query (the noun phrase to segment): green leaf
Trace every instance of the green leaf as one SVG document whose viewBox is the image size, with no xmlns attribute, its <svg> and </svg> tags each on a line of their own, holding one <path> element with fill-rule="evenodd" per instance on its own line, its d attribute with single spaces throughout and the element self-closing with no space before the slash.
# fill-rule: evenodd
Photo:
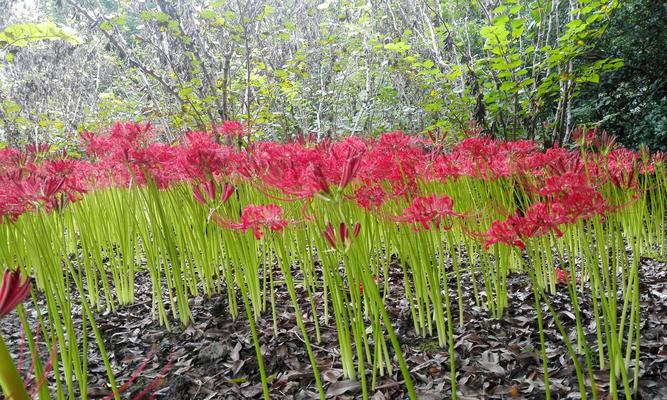
<svg viewBox="0 0 667 400">
<path fill-rule="evenodd" d="M 507 91 L 514 88 L 515 84 L 516 83 L 509 81 L 511 82 L 506 82 L 502 83 L 499 89 L 502 91 Z"/>
<path fill-rule="evenodd" d="M 66 27 L 62 28 L 51 22 L 45 22 L 43 23 L 23 23 L 11 25 L 0 32 L 0 48 L 7 46 L 25 47 L 31 42 L 46 40 L 64 40 L 71 44 L 77 44 L 81 43 L 80 39 L 76 37 L 70 29 Z"/>
<path fill-rule="evenodd" d="M 199 14 L 203 17 L 202 18 L 209 20 L 214 20 L 217 18 L 217 14 L 215 11 L 211 10 L 204 10 Z"/>
<path fill-rule="evenodd" d="M 508 16 L 500 16 L 493 19 L 493 25 L 502 27 L 503 26 L 510 20 Z"/>
<path fill-rule="evenodd" d="M 140 19 L 146 22 L 148 22 L 152 20 L 153 18 L 153 14 L 150 12 L 146 11 L 142 11 L 141 13 L 140 11 Z"/>
<path fill-rule="evenodd" d="M 266 5 L 262 13 L 262 18 L 270 15 L 274 13 L 275 12 L 275 8 L 274 7 L 270 5 Z"/>
<path fill-rule="evenodd" d="M 190 87 L 184 87 L 179 90 L 178 93 L 181 98 L 185 98 L 192 94 L 193 93 L 193 89 Z"/>
<path fill-rule="evenodd" d="M 170 16 L 163 12 L 158 12 L 154 14 L 155 19 L 159 22 L 163 22 L 164 23 L 170 20 Z"/>
<path fill-rule="evenodd" d="M 103 21 L 99 26 L 101 30 L 105 31 L 109 31 L 113 29 L 113 25 L 108 21 Z"/>
<path fill-rule="evenodd" d="M 125 17 L 121 16 L 120 16 L 113 19 L 114 24 L 119 25 L 117 26 L 122 26 L 126 24 L 127 23 L 127 19 Z"/>
<path fill-rule="evenodd" d="M 407 50 L 411 49 L 411 46 L 402 42 L 396 42 L 392 43 L 388 43 L 383 47 L 387 50 L 394 51 L 401 53 L 405 52 Z"/>
<path fill-rule="evenodd" d="M 519 87 L 524 87 L 532 84 L 534 80 L 532 79 L 534 78 L 527 78 L 525 79 L 519 83 Z"/>
<path fill-rule="evenodd" d="M 3 109 L 5 113 L 10 114 L 18 113 L 21 109 L 20 105 L 10 100 L 6 100 L 1 103 L 2 109 Z"/>
</svg>

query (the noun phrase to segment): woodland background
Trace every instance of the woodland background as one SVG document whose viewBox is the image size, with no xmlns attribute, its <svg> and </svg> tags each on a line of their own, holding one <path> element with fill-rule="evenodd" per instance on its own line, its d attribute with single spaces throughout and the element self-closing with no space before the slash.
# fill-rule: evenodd
<svg viewBox="0 0 667 400">
<path fill-rule="evenodd" d="M 114 120 L 151 121 L 163 141 L 174 141 L 184 130 L 210 129 L 226 120 L 242 120 L 258 138 L 285 140 L 310 132 L 319 138 L 352 135 L 373 135 L 397 129 L 413 132 L 443 132 L 454 138 L 472 130 L 507 139 L 530 138 L 549 144 L 567 142 L 576 126 L 598 127 L 618 136 L 625 146 L 636 147 L 642 143 L 654 150 L 667 150 L 667 2 L 656 0 L 367 0 L 227 0 L 26 0 L 20 1 L 0 0 L 0 146 L 15 146 L 46 141 L 66 150 L 82 130 L 105 130 Z"/>
</svg>

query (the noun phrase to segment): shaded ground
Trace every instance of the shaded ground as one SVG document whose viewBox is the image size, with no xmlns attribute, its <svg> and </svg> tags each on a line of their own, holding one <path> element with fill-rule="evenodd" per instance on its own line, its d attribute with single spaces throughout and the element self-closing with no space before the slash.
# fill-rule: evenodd
<svg viewBox="0 0 667 400">
<path fill-rule="evenodd" d="M 152 384 L 161 384 L 155 395 L 160 400 L 261 398 L 261 386 L 249 327 L 242 314 L 236 322 L 228 315 L 225 295 L 209 299 L 193 298 L 191 304 L 195 324 L 175 332 L 168 332 L 150 319 L 150 290 L 147 276 L 137 279 L 137 303 L 114 313 L 99 314 L 96 318 L 119 383 L 127 381 L 147 359 L 147 364 L 125 394 L 128 399 Z M 455 330 L 458 393 L 460 399 L 544 398 L 542 368 L 539 356 L 539 338 L 532 291 L 525 276 L 510 276 L 510 311 L 503 320 L 495 320 L 473 302 L 471 281 L 464 279 L 464 328 Z M 270 310 L 258 327 L 272 398 L 299 399 L 317 398 L 317 392 L 302 337 L 297 327 L 288 294 L 286 290 L 277 292 L 278 335 L 274 336 Z M 652 260 L 642 260 L 640 276 L 642 334 L 639 394 L 639 399 L 667 399 L 667 266 Z M 451 397 L 448 351 L 438 347 L 436 339 L 415 337 L 410 315 L 402 293 L 402 272 L 395 266 L 389 282 L 393 292 L 386 307 L 391 315 L 418 393 L 422 399 L 441 399 Z M 328 398 L 352 399 L 361 397 L 358 383 L 343 379 L 335 332 L 332 327 L 321 326 L 322 339 L 314 348 Z M 573 364 L 551 318 L 546 316 L 545 325 L 552 398 L 580 398 Z M 396 365 L 392 376 L 378 377 L 376 388 L 369 393 L 374 400 L 407 398 L 399 371 Z M 104 367 L 100 359 L 91 351 L 89 397 L 102 398 L 109 394 Z M 567 332 L 575 332 L 576 328 L 565 286 L 551 299 Z M 0 322 L 2 333 L 10 348 L 17 349 L 20 341 L 17 318 L 13 315 Z M 599 371 L 595 375 L 602 399 L 608 392 L 609 371 Z M 585 302 L 581 305 L 586 332 L 593 333 L 595 328 L 591 321 L 592 305 Z M 314 336 L 310 315 L 304 315 L 312 340 Z M 458 316 L 458 307 L 453 303 L 453 314 Z M 309 310 L 304 297 L 303 310 Z M 164 380 L 156 381 L 162 374 L 166 374 Z"/>
</svg>

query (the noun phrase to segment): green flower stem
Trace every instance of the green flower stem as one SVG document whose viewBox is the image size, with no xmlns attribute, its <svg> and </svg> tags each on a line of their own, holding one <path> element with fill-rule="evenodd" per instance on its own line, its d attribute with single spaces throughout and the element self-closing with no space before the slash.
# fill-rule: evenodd
<svg viewBox="0 0 667 400">
<path fill-rule="evenodd" d="M 24 383 L 18 372 L 2 337 L 0 335 L 0 385 L 6 398 L 14 400 L 30 400 L 29 396 Z"/>
</svg>

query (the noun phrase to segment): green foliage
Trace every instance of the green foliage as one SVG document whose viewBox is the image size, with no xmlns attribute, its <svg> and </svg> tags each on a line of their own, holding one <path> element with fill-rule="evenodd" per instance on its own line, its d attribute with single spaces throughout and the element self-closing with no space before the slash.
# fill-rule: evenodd
<svg viewBox="0 0 667 400">
<path fill-rule="evenodd" d="M 485 54 L 474 63 L 475 75 L 480 78 L 485 108 L 488 112 L 488 121 L 481 121 L 483 126 L 506 137 L 541 137 L 546 140 L 561 141 L 573 126 L 567 124 L 565 111 L 569 108 L 572 99 L 578 95 L 580 85 L 587 82 L 596 83 L 600 81 L 600 74 L 619 68 L 623 63 L 618 59 L 608 58 L 589 61 L 587 56 L 591 51 L 596 40 L 605 32 L 608 16 L 618 5 L 616 1 L 583 0 L 576 2 L 576 6 L 561 10 L 557 7 L 567 7 L 567 4 L 536 1 L 525 2 L 520 4 L 515 1 L 505 1 L 488 15 L 489 22 L 479 30 Z M 568 21 L 556 26 L 558 19 Z"/>
<path fill-rule="evenodd" d="M 80 39 L 75 36 L 69 29 L 59 27 L 55 24 L 51 22 L 46 22 L 42 23 L 28 23 L 14 24 L 9 26 L 0 32 L 0 50 L 11 46 L 24 47 L 32 42 L 44 40 L 63 40 L 71 44 L 77 44 L 81 43 Z"/>
<path fill-rule="evenodd" d="M 53 24 L 14 24 L 1 34 L 13 41 L 7 58 L 25 57 L 22 63 L 15 63 L 6 77 L 0 76 L 0 102 L 8 107 L 0 115 L 4 133 L 28 142 L 85 127 L 109 125 L 113 120 L 151 119 L 167 133 L 188 129 L 206 129 L 227 119 L 242 119 L 259 136 L 283 138 L 311 131 L 319 137 L 352 134 L 376 134 L 387 130 L 445 131 L 456 137 L 472 127 L 488 134 L 509 138 L 533 138 L 549 143 L 567 141 L 572 130 L 581 122 L 621 131 L 628 144 L 635 136 L 655 147 L 664 139 L 664 88 L 659 77 L 630 72 L 638 66 L 651 65 L 647 70 L 662 70 L 665 39 L 644 43 L 647 37 L 664 37 L 664 7 L 647 0 L 615 0 L 537 1 L 498 0 L 492 3 L 445 0 L 390 1 L 378 8 L 357 0 L 316 2 L 267 0 L 263 2 L 245 1 L 178 2 L 150 1 L 136 3 L 114 0 L 103 0 L 98 11 L 89 2 L 63 1 L 69 6 L 49 11 L 48 19 L 74 22 L 81 36 L 95 38 L 82 52 L 88 60 L 85 73 L 79 64 L 66 74 L 81 74 L 79 91 L 88 99 L 81 105 L 75 92 L 60 99 L 46 96 L 53 88 L 37 91 L 30 85 L 55 86 L 66 79 L 55 77 L 46 64 L 31 65 L 27 38 L 59 38 L 75 44 L 80 40 Z M 77 65 L 75 59 L 47 54 L 43 58 Z M 655 46 L 657 57 L 634 49 Z M 61 130 L 41 120 L 64 122 Z M 623 108 L 627 95 L 635 99 Z M 606 94 L 597 100 L 597 87 Z M 102 75 L 95 64 L 105 66 Z"/>
<path fill-rule="evenodd" d="M 594 53 L 599 57 L 614 57 L 625 60 L 620 68 L 602 77 L 599 85 L 586 85 L 577 101 L 574 116 L 579 123 L 596 126 L 618 136 L 621 142 L 627 146 L 635 147 L 642 142 L 653 150 L 667 151 L 667 78 L 663 72 L 667 63 L 667 3 L 648 0 L 629 0 L 624 2 L 613 18 L 607 32 L 594 45 Z"/>
</svg>

